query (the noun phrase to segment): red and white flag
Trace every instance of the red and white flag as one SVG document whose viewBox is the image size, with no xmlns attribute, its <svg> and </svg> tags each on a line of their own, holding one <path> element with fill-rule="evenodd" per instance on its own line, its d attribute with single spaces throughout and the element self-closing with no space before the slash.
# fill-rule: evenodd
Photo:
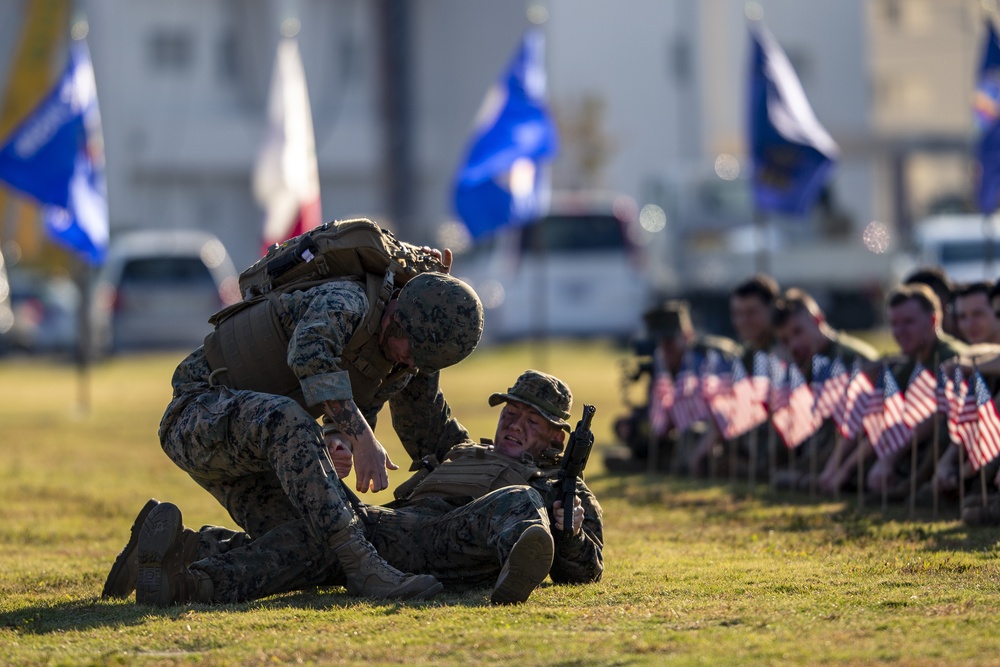
<svg viewBox="0 0 1000 667">
<path fill-rule="evenodd" d="M 883 370 L 883 427 L 878 440 L 872 440 L 872 444 L 876 454 L 880 458 L 890 455 L 905 448 L 910 440 L 912 429 L 905 424 L 904 419 L 905 402 L 903 395 L 891 371 L 886 366 Z"/>
<path fill-rule="evenodd" d="M 822 421 L 819 414 L 814 408 L 814 400 L 813 393 L 797 365 L 793 363 L 788 365 L 788 398 L 787 403 L 775 411 L 773 417 L 773 422 L 776 429 L 788 448 L 794 448 L 800 445 L 818 429 Z"/>
<path fill-rule="evenodd" d="M 977 423 L 979 418 L 976 393 L 965 380 L 961 368 L 956 366 L 953 381 L 946 386 L 946 395 L 949 403 L 948 422 L 949 436 L 953 444 L 965 447 L 967 453 L 973 446 L 978 433 Z"/>
<path fill-rule="evenodd" d="M 852 440 L 860 433 L 862 426 L 862 420 L 867 410 L 868 399 L 874 392 L 874 386 L 866 373 L 861 370 L 860 363 L 856 361 L 852 371 L 852 376 L 846 391 L 842 407 L 833 411 L 832 415 L 842 436 L 847 440 Z"/>
<path fill-rule="evenodd" d="M 271 245 L 301 234 L 321 224 L 320 187 L 313 126 L 305 77 L 296 40 L 292 38 L 284 38 L 279 42 L 269 93 L 267 135 L 256 162 L 253 175 L 253 189 L 256 200 L 266 210 L 262 237 L 264 250 Z"/>
<path fill-rule="evenodd" d="M 766 422 L 767 418 L 767 412 L 745 369 L 741 359 L 735 358 L 732 365 L 732 400 L 728 431 L 724 434 L 724 438 L 735 438 Z"/>
<path fill-rule="evenodd" d="M 823 418 L 834 417 L 836 412 L 843 412 L 843 405 L 846 400 L 846 392 L 850 378 L 841 358 L 837 356 L 830 364 L 828 375 L 820 393 L 816 395 L 817 408 Z"/>
<path fill-rule="evenodd" d="M 977 409 L 979 421 L 978 428 L 978 436 L 973 441 L 973 446 L 968 449 L 969 461 L 975 471 L 994 460 L 1000 453 L 1000 416 L 990 394 L 986 384 L 977 368 L 973 376 L 973 392 L 976 397 Z"/>
<path fill-rule="evenodd" d="M 912 429 L 933 415 L 937 409 L 936 390 L 937 383 L 933 373 L 918 361 L 909 380 L 905 393 L 905 405 L 903 417 L 905 425 Z"/>
<path fill-rule="evenodd" d="M 672 377 L 658 350 L 654 357 L 652 388 L 650 393 L 649 414 L 650 426 L 655 436 L 660 437 L 665 435 L 670 423 L 670 412 L 674 403 L 674 386 Z"/>
</svg>

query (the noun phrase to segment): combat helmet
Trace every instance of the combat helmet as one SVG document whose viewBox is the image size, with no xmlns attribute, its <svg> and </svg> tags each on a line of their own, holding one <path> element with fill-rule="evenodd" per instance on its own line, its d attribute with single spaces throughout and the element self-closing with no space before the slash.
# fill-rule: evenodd
<svg viewBox="0 0 1000 667">
<path fill-rule="evenodd" d="M 484 318 L 483 308 L 477 295 L 470 286 L 458 279 L 443 273 L 427 272 L 415 276 L 404 286 L 399 295 L 396 313 L 400 324 L 409 341 L 411 354 L 415 366 L 423 372 L 432 372 L 459 362 L 470 354 L 476 347 L 482 335 Z"/>
</svg>

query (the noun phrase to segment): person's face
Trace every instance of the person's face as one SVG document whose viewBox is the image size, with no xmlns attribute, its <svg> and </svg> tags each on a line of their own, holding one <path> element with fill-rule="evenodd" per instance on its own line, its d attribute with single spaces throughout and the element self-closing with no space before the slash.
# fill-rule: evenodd
<svg viewBox="0 0 1000 667">
<path fill-rule="evenodd" d="M 936 317 L 931 313 L 926 312 L 915 299 L 909 299 L 889 309 L 889 322 L 893 337 L 904 355 L 912 357 L 916 356 L 923 350 L 927 349 L 932 345 L 937 334 L 936 329 Z"/>
<path fill-rule="evenodd" d="M 988 342 L 993 342 L 997 332 L 998 322 L 989 302 L 987 295 L 982 293 L 975 293 L 955 299 L 955 311 L 958 329 L 965 340 L 972 344 Z"/>
<path fill-rule="evenodd" d="M 755 295 L 743 297 L 735 295 L 730 298 L 730 307 L 732 324 L 742 342 L 749 345 L 757 345 L 769 337 L 771 330 L 771 308 Z"/>
<path fill-rule="evenodd" d="M 790 316 L 786 322 L 774 330 L 782 345 L 789 353 L 797 364 L 802 365 L 808 362 L 817 353 L 821 352 L 825 338 L 820 328 L 818 319 L 805 309 Z"/>
<path fill-rule="evenodd" d="M 564 431 L 544 418 L 537 410 L 523 403 L 508 400 L 505 404 L 499 418 L 494 440 L 495 449 L 500 453 L 518 459 L 524 452 L 536 456 L 546 449 L 562 442 Z"/>
<path fill-rule="evenodd" d="M 677 335 L 658 339 L 657 343 L 663 357 L 669 368 L 676 371 L 679 367 L 686 348 L 686 339 L 683 334 L 679 333 Z"/>
<path fill-rule="evenodd" d="M 406 367 L 413 367 L 414 365 L 408 338 L 404 337 L 393 337 L 391 336 L 386 338 L 384 347 L 386 356 L 389 360 Z"/>
</svg>

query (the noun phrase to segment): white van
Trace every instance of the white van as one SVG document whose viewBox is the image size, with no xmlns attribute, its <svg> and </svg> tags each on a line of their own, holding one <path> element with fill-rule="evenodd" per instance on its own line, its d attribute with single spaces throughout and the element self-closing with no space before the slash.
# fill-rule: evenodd
<svg viewBox="0 0 1000 667">
<path fill-rule="evenodd" d="M 953 283 L 964 283 L 984 280 L 995 281 L 1000 273 L 1000 220 L 995 215 L 984 227 L 984 216 L 976 214 L 953 214 L 932 217 L 916 224 L 914 228 L 914 238 L 917 250 L 912 266 L 908 265 L 909 269 L 927 265 L 941 266 Z"/>
<path fill-rule="evenodd" d="M 581 337 L 610 336 L 626 338 L 636 331 L 649 296 L 649 286 L 643 270 L 642 250 L 632 240 L 638 232 L 636 204 L 627 197 L 603 198 L 587 194 L 555 195 L 549 214 L 545 218 L 524 226 L 506 228 L 456 257 L 453 273 L 471 284 L 483 302 L 485 310 L 484 340 L 503 341 L 532 336 Z"/>
</svg>

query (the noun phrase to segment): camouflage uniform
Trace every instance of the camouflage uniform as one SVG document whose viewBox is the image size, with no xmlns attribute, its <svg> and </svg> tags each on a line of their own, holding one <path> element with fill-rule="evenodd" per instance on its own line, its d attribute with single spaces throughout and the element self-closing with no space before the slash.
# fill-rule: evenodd
<svg viewBox="0 0 1000 667">
<path fill-rule="evenodd" d="M 226 508 L 232 518 L 254 539 L 276 530 L 282 534 L 282 554 L 312 553 L 334 533 L 348 525 L 355 518 L 325 448 L 320 425 L 296 401 L 288 397 L 210 385 L 210 369 L 202 347 L 197 349 L 178 365 L 172 380 L 173 397 L 161 421 L 159 433 L 164 452 Z M 352 389 L 348 373 L 341 367 L 339 354 L 363 320 L 369 306 L 364 287 L 356 281 L 341 280 L 280 296 L 286 315 L 280 320 L 289 339 L 287 363 L 300 379 L 304 398 L 311 406 L 326 400 L 352 399 Z M 419 430 L 420 438 L 462 438 L 468 434 L 452 417 L 438 386 L 438 373 L 423 375 L 397 371 L 376 391 L 373 399 L 357 406 L 374 430 L 378 412 L 388 399 L 394 420 L 400 423 L 427 423 L 437 417 L 435 424 Z M 221 534 L 229 540 L 222 542 L 210 528 L 201 530 L 198 558 L 225 552 L 248 542 L 246 535 Z M 393 364 L 384 358 L 371 361 L 389 369 Z M 396 400 L 411 381 L 416 385 Z"/>
<path fill-rule="evenodd" d="M 432 472 L 420 472 L 406 498 L 385 507 L 358 505 L 367 537 L 389 564 L 413 573 L 433 574 L 452 591 L 493 583 L 517 540 L 533 524 L 549 529 L 552 523 L 551 506 L 558 497 L 557 475 L 559 468 L 550 462 L 537 464 L 527 455 L 519 461 L 495 452 L 492 447 L 463 442 L 450 449 L 427 440 L 409 442 L 417 446 L 411 452 L 425 461 L 444 460 Z M 344 584 L 344 576 L 334 555 L 310 540 L 305 521 L 289 521 L 239 549 L 196 562 L 191 567 L 207 573 L 213 582 L 216 602 L 237 602 L 322 584 Z M 569 537 L 555 534 L 555 555 L 549 574 L 556 583 L 582 583 L 600 580 L 603 569 L 603 527 L 601 506 L 585 484 L 578 480 L 576 488 L 585 512 L 581 534 Z"/>
</svg>

